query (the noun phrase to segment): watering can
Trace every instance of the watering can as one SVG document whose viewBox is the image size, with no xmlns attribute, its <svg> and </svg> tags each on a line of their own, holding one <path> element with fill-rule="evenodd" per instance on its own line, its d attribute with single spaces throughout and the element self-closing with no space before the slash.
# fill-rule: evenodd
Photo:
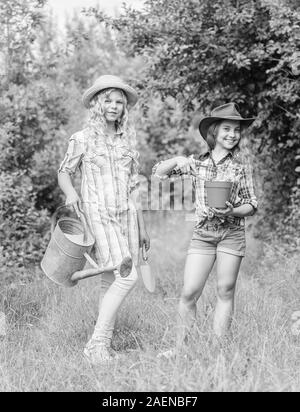
<svg viewBox="0 0 300 412">
<path fill-rule="evenodd" d="M 57 219 L 57 215 L 60 209 L 66 206 L 61 206 L 56 211 L 52 217 L 51 226 L 51 238 L 41 263 L 41 267 L 46 276 L 57 284 L 68 287 L 75 286 L 80 280 L 107 272 L 118 270 L 121 277 L 126 277 L 131 273 L 132 265 L 132 259 L 126 256 L 119 265 L 104 268 L 100 268 L 97 263 L 93 260 L 89 254 L 93 247 L 95 240 L 91 233 L 89 232 L 85 216 L 81 211 L 77 219 L 69 217 L 64 217 Z M 87 261 L 94 267 L 83 270 Z"/>
<path fill-rule="evenodd" d="M 150 266 L 148 262 L 148 257 L 146 249 L 145 244 L 143 244 L 142 251 L 143 264 L 140 265 L 140 269 L 142 277 L 143 282 L 147 290 L 152 294 L 155 290 L 155 278 L 151 270 Z"/>
</svg>

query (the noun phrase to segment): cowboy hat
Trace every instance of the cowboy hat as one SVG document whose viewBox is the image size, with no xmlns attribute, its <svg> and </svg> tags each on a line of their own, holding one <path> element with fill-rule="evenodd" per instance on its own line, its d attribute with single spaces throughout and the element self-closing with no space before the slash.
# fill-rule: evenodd
<svg viewBox="0 0 300 412">
<path fill-rule="evenodd" d="M 242 118 L 238 110 L 239 109 L 236 103 L 228 103 L 217 107 L 211 111 L 211 115 L 206 117 L 202 118 L 199 123 L 199 130 L 201 135 L 205 140 L 207 137 L 207 132 L 210 125 L 216 121 L 221 120 L 231 120 L 243 122 L 244 127 L 249 127 L 256 118 Z"/>
<path fill-rule="evenodd" d="M 99 92 L 106 89 L 110 88 L 114 88 L 121 89 L 125 94 L 127 98 L 129 105 L 133 106 L 137 103 L 138 97 L 136 91 L 122 80 L 122 79 L 116 76 L 112 75 L 103 75 L 98 78 L 90 88 L 85 91 L 82 97 L 82 101 L 85 107 L 89 109 L 90 100 Z"/>
</svg>

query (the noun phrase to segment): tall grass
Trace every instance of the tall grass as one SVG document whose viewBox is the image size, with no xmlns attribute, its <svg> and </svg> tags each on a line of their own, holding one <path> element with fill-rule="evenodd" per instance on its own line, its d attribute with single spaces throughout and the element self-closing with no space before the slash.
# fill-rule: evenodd
<svg viewBox="0 0 300 412">
<path fill-rule="evenodd" d="M 300 391 L 300 337 L 292 334 L 292 314 L 300 308 L 299 292 L 300 288 L 299 263 L 296 257 L 289 259 L 271 246 L 263 245 L 249 238 L 248 256 L 243 263 L 236 294 L 236 310 L 231 335 L 225 339 L 217 340 L 212 333 L 212 318 L 215 301 L 215 277 L 213 272 L 198 304 L 198 318 L 187 349 L 177 359 L 165 360 L 156 358 L 158 353 L 174 344 L 176 309 L 181 288 L 184 260 L 192 229 L 192 223 L 186 222 L 183 214 L 174 212 L 166 215 L 159 212 L 147 215 L 148 227 L 152 242 L 150 264 L 157 277 L 157 290 L 152 296 L 144 288 L 141 281 L 124 303 L 120 312 L 114 336 L 113 346 L 122 356 L 111 365 L 93 369 L 87 364 L 82 355 L 83 348 L 93 330 L 98 308 L 99 279 L 95 278 L 82 282 L 74 288 L 64 289 L 41 277 L 31 284 L 16 284 L 5 289 L 5 307 L 8 323 L 8 334 L 0 343 L 0 391 L 7 391 Z"/>
</svg>

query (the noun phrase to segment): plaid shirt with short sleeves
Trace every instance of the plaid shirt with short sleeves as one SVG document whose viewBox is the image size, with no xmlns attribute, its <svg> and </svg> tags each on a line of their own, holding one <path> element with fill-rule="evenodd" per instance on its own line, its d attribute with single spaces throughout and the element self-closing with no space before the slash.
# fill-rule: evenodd
<svg viewBox="0 0 300 412">
<path fill-rule="evenodd" d="M 228 181 L 232 182 L 232 186 L 229 201 L 235 208 L 245 204 L 250 204 L 256 212 L 257 208 L 257 199 L 254 193 L 253 181 L 251 168 L 240 160 L 233 152 L 229 152 L 226 156 L 216 163 L 212 157 L 211 152 L 207 152 L 199 157 L 199 159 L 195 159 L 191 155 L 192 164 L 197 172 L 192 176 L 195 193 L 195 202 L 197 227 L 209 222 L 216 225 L 222 225 L 227 224 L 235 226 L 245 226 L 244 218 L 233 216 L 219 217 L 215 216 L 212 210 L 208 206 L 207 195 L 205 188 L 205 181 Z M 184 175 L 179 168 L 175 168 L 167 176 L 158 176 L 156 172 L 158 165 L 162 162 L 158 162 L 153 169 L 153 174 L 161 179 Z"/>
</svg>

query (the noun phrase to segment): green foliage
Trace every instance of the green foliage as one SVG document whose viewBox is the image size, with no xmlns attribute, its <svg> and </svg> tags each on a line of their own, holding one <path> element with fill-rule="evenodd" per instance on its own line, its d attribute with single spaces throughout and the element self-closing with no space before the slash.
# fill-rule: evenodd
<svg viewBox="0 0 300 412">
<path fill-rule="evenodd" d="M 0 172 L 0 242 L 5 266 L 12 266 L 16 263 L 20 266 L 30 263 L 36 262 L 41 257 L 41 252 L 45 247 L 49 238 L 48 230 L 49 226 L 49 222 L 47 210 L 39 211 L 35 209 L 35 198 L 31 184 L 31 179 L 23 173 L 17 172 L 10 173 Z"/>
<path fill-rule="evenodd" d="M 0 43 L 3 56 L 4 73 L 8 80 L 16 84 L 27 83 L 30 72 L 30 68 L 32 60 L 32 44 L 36 38 L 36 29 L 41 25 L 43 17 L 41 9 L 47 0 L 0 0 L 0 21 L 2 29 L 0 33 Z"/>
<path fill-rule="evenodd" d="M 119 18 L 108 18 L 101 13 L 96 13 L 98 20 L 105 23 L 119 32 L 119 43 L 129 56 L 142 55 L 146 62 L 143 81 L 145 88 L 145 100 L 152 93 L 161 95 L 163 99 L 170 95 L 183 106 L 183 117 L 189 120 L 195 110 L 203 114 L 208 112 L 214 106 L 230 101 L 238 103 L 244 116 L 257 115 L 257 120 L 251 136 L 253 149 L 259 160 L 257 173 L 265 175 L 264 190 L 264 215 L 261 223 L 268 223 L 266 230 L 277 225 L 280 215 L 287 212 L 292 196 L 298 186 L 297 157 L 300 153 L 299 143 L 300 121 L 300 86 L 298 68 L 299 59 L 295 53 L 300 47 L 300 12 L 283 4 L 263 1 L 249 1 L 217 0 L 213 2 L 207 0 L 147 0 L 142 11 L 127 8 Z M 158 132 L 156 140 L 163 144 Z M 165 145 L 166 153 L 171 150 Z"/>
<path fill-rule="evenodd" d="M 62 101 L 63 95 L 53 87 L 55 84 L 46 83 L 37 81 L 32 84 L 26 85 L 18 85 L 11 83 L 8 90 L 4 90 L 3 99 L 0 106 L 1 116 L 4 126 L 4 128 L 1 133 L 0 170 L 25 170 L 29 173 L 32 163 L 32 159 L 36 151 L 43 150 L 47 144 L 54 139 L 61 126 L 67 122 L 67 116 L 65 110 L 62 110 Z"/>
<path fill-rule="evenodd" d="M 66 63 L 63 75 L 66 79 L 72 78 L 78 88 L 82 91 L 89 86 L 92 81 L 101 74 L 110 72 L 113 66 L 115 70 L 119 60 L 116 48 L 110 32 L 97 24 L 97 20 L 90 18 L 87 23 L 79 14 L 74 14 L 73 18 L 66 23 L 66 35 L 65 42 L 66 46 L 65 63 Z"/>
<path fill-rule="evenodd" d="M 61 128 L 68 121 L 68 114 L 64 106 L 64 96 L 62 91 L 58 88 L 54 78 L 47 77 L 49 54 L 44 66 L 37 46 L 33 43 L 42 24 L 42 17 L 40 9 L 44 2 L 31 0 L 24 2 L 1 2 L 0 19 L 6 23 L 6 30 L 1 33 L 1 42 L 6 45 L 5 52 L 6 70 L 0 82 L 1 95 L 0 112 L 1 129 L 0 136 L 0 166 L 1 180 L 0 203 L 0 216 L 1 220 L 0 235 L 3 256 L 7 265 L 16 262 L 21 265 L 39 261 L 44 251 L 49 234 L 49 210 L 54 210 L 60 200 L 54 189 L 57 185 L 56 176 L 59 161 L 58 152 L 58 142 L 61 135 Z M 44 50 L 45 57 L 51 50 Z M 21 35 L 22 45 L 19 40 Z"/>
<path fill-rule="evenodd" d="M 140 152 L 140 156 L 141 172 L 149 178 L 151 176 L 153 165 L 160 159 L 164 159 L 167 157 L 171 157 L 176 153 L 177 155 L 182 154 L 188 155 L 197 152 L 201 152 L 207 148 L 206 144 L 199 134 L 195 127 L 187 125 L 190 116 L 184 117 L 182 109 L 176 100 L 170 96 L 163 101 L 158 97 L 152 99 L 147 102 L 148 106 L 147 115 L 142 117 L 140 113 L 140 107 L 136 108 L 135 121 L 137 133 L 138 148 Z"/>
</svg>

